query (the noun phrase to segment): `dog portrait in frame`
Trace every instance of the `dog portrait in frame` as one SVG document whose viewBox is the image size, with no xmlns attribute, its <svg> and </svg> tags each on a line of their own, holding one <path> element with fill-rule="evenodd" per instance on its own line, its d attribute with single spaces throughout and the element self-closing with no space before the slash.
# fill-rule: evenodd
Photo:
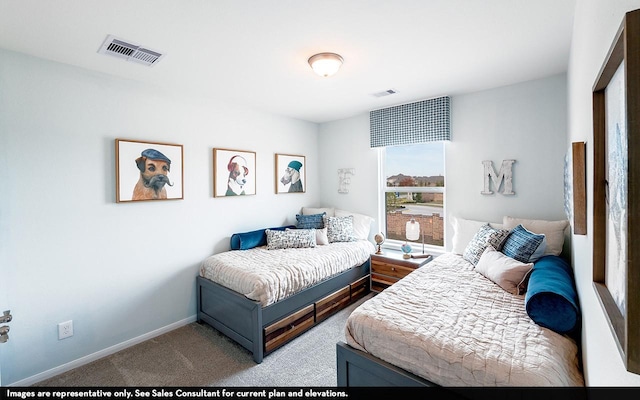
<svg viewBox="0 0 640 400">
<path fill-rule="evenodd" d="M 116 165 L 116 202 L 123 202 L 183 199 L 183 146 L 176 144 L 120 139 L 116 139 L 115 143 Z"/>
<path fill-rule="evenodd" d="M 256 195 L 256 153 L 251 151 L 216 148 L 213 148 L 213 155 L 214 185 L 214 197 L 226 197 Z"/>
<path fill-rule="evenodd" d="M 304 156 L 299 155 L 279 154 L 275 154 L 275 190 L 276 194 L 289 193 L 306 193 L 306 160 Z"/>
</svg>

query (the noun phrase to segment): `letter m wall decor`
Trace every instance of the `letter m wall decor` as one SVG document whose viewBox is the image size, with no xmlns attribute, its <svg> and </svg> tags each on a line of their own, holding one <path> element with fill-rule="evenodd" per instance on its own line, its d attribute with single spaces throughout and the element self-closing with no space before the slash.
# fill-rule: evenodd
<svg viewBox="0 0 640 400">
<path fill-rule="evenodd" d="M 492 181 L 496 191 L 499 191 L 500 185 L 504 182 L 502 194 L 507 195 L 513 195 L 515 194 L 512 189 L 512 166 L 515 160 L 503 160 L 498 174 L 496 173 L 491 160 L 486 160 L 482 162 L 484 169 L 484 188 L 481 194 L 486 195 L 494 194 L 490 187 Z"/>
</svg>

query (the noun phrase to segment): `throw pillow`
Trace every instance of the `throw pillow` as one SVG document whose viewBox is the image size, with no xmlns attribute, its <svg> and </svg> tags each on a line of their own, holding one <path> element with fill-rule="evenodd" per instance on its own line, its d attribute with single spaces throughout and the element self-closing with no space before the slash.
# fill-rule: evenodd
<svg viewBox="0 0 640 400">
<path fill-rule="evenodd" d="M 487 222 L 466 219 L 457 217 L 453 217 L 452 226 L 453 224 L 452 251 L 453 253 L 462 255 L 465 249 L 476 233 L 483 225 L 487 224 Z M 491 228 L 502 229 L 502 224 L 490 223 Z"/>
<path fill-rule="evenodd" d="M 267 238 L 267 250 L 271 250 L 293 248 L 303 248 L 316 247 L 316 234 L 315 229 L 288 229 L 284 231 L 278 231 L 267 229 L 265 231 Z"/>
<path fill-rule="evenodd" d="M 353 229 L 353 217 L 354 216 L 350 215 L 345 217 L 326 217 L 325 224 L 327 228 L 327 235 L 329 243 L 340 242 L 348 242 L 356 240 Z"/>
<path fill-rule="evenodd" d="M 524 263 L 509 257 L 493 248 L 492 246 L 487 246 L 475 267 L 475 270 L 498 285 L 503 289 L 511 294 L 518 295 L 524 294 L 525 290 L 525 281 L 529 273 L 534 267 L 534 263 Z"/>
<path fill-rule="evenodd" d="M 265 246 L 267 243 L 267 239 L 265 229 L 262 229 L 253 231 L 238 233 L 233 234 L 230 239 L 230 246 L 231 250 L 245 250 L 260 246 Z M 296 228 L 292 225 L 287 226 L 267 228 L 273 230 L 285 230 L 288 228 Z"/>
<path fill-rule="evenodd" d="M 544 254 L 546 246 L 545 235 L 536 234 L 525 229 L 522 225 L 517 225 L 510 233 L 505 241 L 501 251 L 506 255 L 522 262 L 535 262 Z"/>
<path fill-rule="evenodd" d="M 581 313 L 574 278 L 573 271 L 568 263 L 560 257 L 551 255 L 546 255 L 536 262 L 529 278 L 528 287 L 525 298 L 525 305 L 527 313 L 533 321 L 539 325 L 553 330 L 559 333 L 575 333 L 581 327 Z"/>
<path fill-rule="evenodd" d="M 518 225 L 522 225 L 526 229 L 537 234 L 544 234 L 546 238 L 547 243 L 544 255 L 554 255 L 558 256 L 562 253 L 565 236 L 565 231 L 569 224 L 569 220 L 561 220 L 553 221 L 530 219 L 516 218 L 504 215 L 503 220 L 504 229 L 513 229 Z"/>
<path fill-rule="evenodd" d="M 296 218 L 297 222 L 296 227 L 299 229 L 319 229 L 324 228 L 324 221 L 323 219 L 327 212 L 317 214 L 305 215 L 296 214 Z"/>
<path fill-rule="evenodd" d="M 343 217 L 351 215 L 353 216 L 353 224 L 354 236 L 358 239 L 367 240 L 369 236 L 371 224 L 374 220 L 373 218 L 363 214 L 354 213 L 347 211 L 336 209 L 335 214 L 336 217 Z"/>
<path fill-rule="evenodd" d="M 475 266 L 479 260 L 487 246 L 490 245 L 496 249 L 501 249 L 503 242 L 509 234 L 509 231 L 501 229 L 492 228 L 489 224 L 484 224 L 476 233 L 465 249 L 463 254 L 463 258 Z"/>
<path fill-rule="evenodd" d="M 327 232 L 327 227 L 325 227 L 321 229 L 316 229 L 316 241 L 317 245 L 328 245 L 329 243 Z"/>
</svg>

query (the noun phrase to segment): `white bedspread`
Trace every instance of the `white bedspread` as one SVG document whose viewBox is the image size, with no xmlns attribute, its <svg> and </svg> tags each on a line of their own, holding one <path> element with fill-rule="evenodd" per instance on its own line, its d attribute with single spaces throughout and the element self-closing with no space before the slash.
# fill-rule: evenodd
<svg viewBox="0 0 640 400">
<path fill-rule="evenodd" d="M 358 307 L 349 317 L 345 331 L 346 343 L 441 386 L 584 386 L 584 380 L 579 368 L 577 345 L 572 339 L 541 327 L 531 320 L 526 313 L 523 296 L 509 294 L 491 281 L 473 270 L 473 266 L 457 254 L 447 253 L 438 257 Z"/>
<path fill-rule="evenodd" d="M 246 250 L 233 250 L 213 255 L 204 260 L 200 269 L 201 276 L 242 294 L 250 299 L 258 301 L 264 306 L 274 303 L 337 274 L 367 261 L 376 248 L 371 242 L 363 240 L 352 242 L 339 242 L 308 248 L 300 248 L 269 250 L 264 246 Z"/>
</svg>

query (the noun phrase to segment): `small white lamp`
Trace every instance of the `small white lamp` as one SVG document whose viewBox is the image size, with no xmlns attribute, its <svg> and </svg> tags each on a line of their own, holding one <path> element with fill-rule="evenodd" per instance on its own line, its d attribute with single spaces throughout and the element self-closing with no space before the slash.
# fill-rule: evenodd
<svg viewBox="0 0 640 400">
<path fill-rule="evenodd" d="M 420 224 L 412 216 L 411 220 L 406 223 L 406 240 L 417 240 L 420 236 Z M 403 258 L 407 259 L 412 258 L 410 254 L 412 250 L 412 246 L 406 243 L 401 246 L 401 250 L 403 251 Z"/>
<path fill-rule="evenodd" d="M 406 223 L 406 239 L 411 241 L 418 240 L 420 237 L 420 226 L 419 222 L 416 221 L 414 217 L 412 217 L 411 220 Z"/>
</svg>

